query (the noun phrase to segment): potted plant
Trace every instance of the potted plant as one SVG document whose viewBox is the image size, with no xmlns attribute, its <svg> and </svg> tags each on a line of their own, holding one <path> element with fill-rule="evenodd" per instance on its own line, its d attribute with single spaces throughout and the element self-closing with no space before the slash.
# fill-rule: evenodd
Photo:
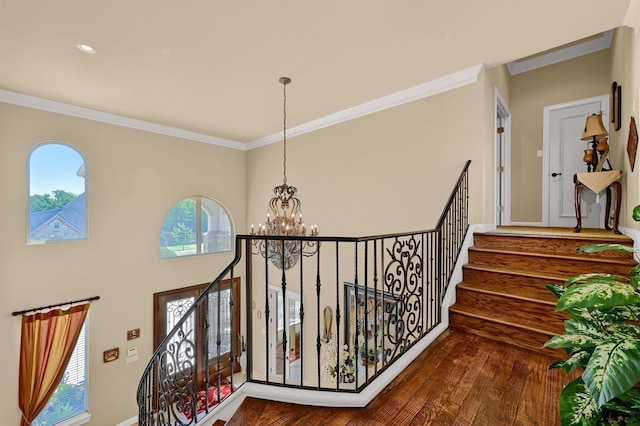
<svg viewBox="0 0 640 426">
<path fill-rule="evenodd" d="M 560 418 L 563 426 L 584 425 L 640 425 L 640 313 L 640 265 L 636 265 L 630 272 L 631 279 L 610 274 L 596 273 L 583 274 L 571 278 L 562 285 L 550 284 L 546 286 L 559 298 L 555 310 L 566 312 L 571 318 L 565 322 L 565 334 L 552 337 L 544 346 L 565 349 L 569 359 L 553 362 L 549 368 L 562 368 L 567 374 L 582 368 L 582 375 L 566 385 L 559 398 Z M 616 244 L 600 244 L 577 249 L 587 253 L 613 249 L 632 253 L 633 248 Z M 640 221 L 640 205 L 633 210 L 633 220 Z"/>
<path fill-rule="evenodd" d="M 342 349 L 342 353 L 340 357 L 341 361 L 339 366 L 334 365 L 329 367 L 329 372 L 334 379 L 337 375 L 339 381 L 343 383 L 352 383 L 355 381 L 355 377 L 354 373 L 355 371 L 354 358 L 348 345 L 344 344 Z"/>
</svg>

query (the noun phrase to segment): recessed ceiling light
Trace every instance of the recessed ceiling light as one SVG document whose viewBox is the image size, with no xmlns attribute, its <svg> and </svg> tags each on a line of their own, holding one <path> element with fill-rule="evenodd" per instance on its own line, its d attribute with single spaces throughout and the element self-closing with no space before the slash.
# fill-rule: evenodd
<svg viewBox="0 0 640 426">
<path fill-rule="evenodd" d="M 76 47 L 81 51 L 85 53 L 93 54 L 97 52 L 96 51 L 92 46 L 85 44 L 77 44 Z"/>
</svg>

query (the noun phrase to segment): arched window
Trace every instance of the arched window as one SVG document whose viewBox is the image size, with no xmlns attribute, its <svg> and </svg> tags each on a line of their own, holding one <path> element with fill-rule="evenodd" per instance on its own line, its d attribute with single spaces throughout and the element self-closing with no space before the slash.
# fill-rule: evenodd
<svg viewBox="0 0 640 426">
<path fill-rule="evenodd" d="M 82 240 L 87 238 L 86 219 L 86 167 L 83 155 L 75 148 L 63 142 L 46 142 L 35 147 L 31 152 L 28 162 L 28 174 L 29 178 L 28 189 L 29 200 L 28 241 L 32 243 L 39 243 L 64 240 Z"/>
<path fill-rule="evenodd" d="M 231 252 L 233 238 L 231 220 L 225 208 L 214 200 L 199 196 L 182 200 L 173 206 L 166 215 L 162 227 L 160 237 L 160 258 L 227 252 Z"/>
</svg>

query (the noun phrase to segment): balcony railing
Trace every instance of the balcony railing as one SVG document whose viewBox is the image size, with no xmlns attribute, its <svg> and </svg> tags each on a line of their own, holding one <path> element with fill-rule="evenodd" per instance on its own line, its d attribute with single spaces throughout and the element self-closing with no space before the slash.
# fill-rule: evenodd
<svg viewBox="0 0 640 426">
<path fill-rule="evenodd" d="M 277 238 L 265 236 L 243 235 L 236 236 L 236 255 L 233 261 L 209 286 L 187 311 L 155 352 L 144 373 L 138 389 L 139 425 L 179 425 L 196 424 L 245 381 L 255 382 L 273 386 L 336 392 L 360 392 L 410 348 L 441 322 L 443 299 L 468 228 L 468 161 L 464 167 L 435 229 L 423 231 L 358 238 L 334 237 L 299 237 Z M 254 247 L 262 240 L 302 247 L 305 242 L 317 244 L 319 249 L 308 256 L 302 256 L 290 269 L 278 268 L 274 261 L 261 255 Z M 233 321 L 239 308 L 241 323 Z"/>
</svg>

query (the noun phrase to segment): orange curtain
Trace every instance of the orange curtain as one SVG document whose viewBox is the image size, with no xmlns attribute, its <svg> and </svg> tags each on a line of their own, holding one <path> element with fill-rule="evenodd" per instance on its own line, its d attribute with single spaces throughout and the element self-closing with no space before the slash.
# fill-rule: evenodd
<svg viewBox="0 0 640 426">
<path fill-rule="evenodd" d="M 90 304 L 86 303 L 71 308 L 67 310 L 55 309 L 45 313 L 39 313 L 23 316 L 20 355 L 19 386 L 19 406 L 23 415 L 20 426 L 28 426 L 44 408 L 61 380 L 74 349 L 83 324 L 85 320 Z"/>
</svg>

